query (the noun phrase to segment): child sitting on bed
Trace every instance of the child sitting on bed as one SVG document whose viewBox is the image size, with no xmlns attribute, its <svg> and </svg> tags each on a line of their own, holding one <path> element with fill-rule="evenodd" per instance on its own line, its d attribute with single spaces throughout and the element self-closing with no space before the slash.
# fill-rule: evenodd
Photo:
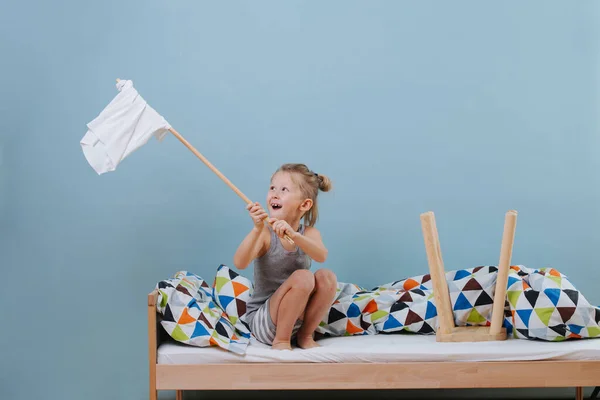
<svg viewBox="0 0 600 400">
<path fill-rule="evenodd" d="M 266 197 L 272 227 L 264 224 L 269 216 L 259 203 L 249 204 L 247 208 L 255 225 L 241 243 L 234 256 L 234 266 L 243 270 L 254 260 L 254 292 L 247 306 L 246 320 L 252 333 L 260 342 L 271 345 L 273 349 L 291 349 L 291 342 L 294 338 L 300 348 L 318 347 L 314 339 L 314 333 L 321 320 L 328 312 L 335 298 L 337 283 L 334 273 L 326 269 L 320 269 L 313 274 L 310 270 L 312 260 L 321 263 L 326 260 L 327 250 L 322 241 L 320 233 L 314 226 L 318 216 L 317 197 L 319 190 L 326 192 L 332 187 L 330 181 L 326 176 L 314 173 L 303 164 L 284 164 L 272 175 L 270 189 Z M 295 244 L 286 241 L 285 235 L 289 236 Z M 304 217 L 304 225 L 300 222 Z"/>
</svg>

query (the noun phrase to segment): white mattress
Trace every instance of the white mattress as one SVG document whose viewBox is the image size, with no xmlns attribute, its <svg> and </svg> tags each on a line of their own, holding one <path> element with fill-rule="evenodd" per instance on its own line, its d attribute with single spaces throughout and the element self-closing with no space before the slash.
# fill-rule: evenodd
<svg viewBox="0 0 600 400">
<path fill-rule="evenodd" d="M 394 335 L 378 335 L 326 338 L 318 341 L 321 347 L 307 350 L 295 348 L 291 351 L 274 350 L 258 342 L 253 337 L 245 355 L 240 355 L 215 347 L 200 348 L 173 342 L 163 343 L 158 347 L 158 364 L 202 364 L 292 362 L 331 363 L 436 362 L 463 361 L 512 361 L 535 360 L 600 360 L 600 339 L 571 340 L 557 343 L 514 339 L 502 341 L 470 343 L 437 343 L 434 336 L 396 334 Z"/>
</svg>

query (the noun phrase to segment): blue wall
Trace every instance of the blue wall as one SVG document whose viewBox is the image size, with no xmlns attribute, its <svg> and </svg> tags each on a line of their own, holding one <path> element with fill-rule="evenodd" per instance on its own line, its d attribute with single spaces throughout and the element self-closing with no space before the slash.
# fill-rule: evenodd
<svg viewBox="0 0 600 400">
<path fill-rule="evenodd" d="M 119 166 L 118 171 L 98 177 L 84 160 L 79 143 L 89 123 L 116 94 L 114 78 L 132 79 L 141 95 L 248 196 L 264 203 L 269 176 L 283 162 L 303 162 L 334 180 L 335 191 L 322 195 L 320 228 L 331 253 L 326 265 L 338 274 L 339 280 L 371 286 L 427 271 L 418 214 L 430 210 L 436 211 L 446 269 L 497 263 L 505 210 L 520 211 L 513 261 L 532 267 L 553 266 L 569 276 L 591 303 L 600 304 L 598 258 L 600 214 L 599 29 L 600 5 L 596 2 L 451 2 L 351 1 L 301 2 L 109 1 L 87 2 L 63 0 L 10 2 L 0 12 L 0 121 L 0 262 L 2 273 L 0 347 L 0 398 L 23 399 L 143 399 L 147 394 L 145 297 L 157 281 L 185 268 L 211 279 L 219 263 L 231 264 L 233 252 L 251 226 L 242 201 L 173 137 L 146 145 Z"/>
</svg>

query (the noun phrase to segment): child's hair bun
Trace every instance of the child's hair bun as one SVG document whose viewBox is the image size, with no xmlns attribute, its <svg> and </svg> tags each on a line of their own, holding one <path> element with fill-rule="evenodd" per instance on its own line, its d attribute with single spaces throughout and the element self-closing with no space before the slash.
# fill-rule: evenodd
<svg viewBox="0 0 600 400">
<path fill-rule="evenodd" d="M 326 192 L 330 190 L 332 186 L 331 180 L 326 176 L 325 175 L 317 174 L 317 177 L 319 185 L 319 189 L 324 192 Z"/>
</svg>

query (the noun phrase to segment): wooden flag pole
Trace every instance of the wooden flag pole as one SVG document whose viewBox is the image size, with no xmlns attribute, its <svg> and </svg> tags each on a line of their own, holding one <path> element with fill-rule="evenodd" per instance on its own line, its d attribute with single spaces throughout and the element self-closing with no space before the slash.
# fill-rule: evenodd
<svg viewBox="0 0 600 400">
<path fill-rule="evenodd" d="M 212 171 L 222 180 L 240 197 L 248 204 L 253 202 L 246 196 L 224 175 L 205 157 L 192 146 L 181 134 L 171 127 L 169 131 L 179 140 L 195 155 Z M 284 236 L 291 244 L 295 244 L 291 238 L 287 234 Z M 264 221 L 270 224 L 267 217 Z M 121 80 L 117 77 L 116 81 L 118 82 Z"/>
<path fill-rule="evenodd" d="M 210 163 L 211 162 L 199 152 L 178 132 L 175 129 L 171 128 L 168 130 L 178 139 L 193 153 L 210 169 L 220 178 L 240 197 L 248 204 L 253 202 L 246 196 L 225 176 L 215 167 Z"/>
</svg>

